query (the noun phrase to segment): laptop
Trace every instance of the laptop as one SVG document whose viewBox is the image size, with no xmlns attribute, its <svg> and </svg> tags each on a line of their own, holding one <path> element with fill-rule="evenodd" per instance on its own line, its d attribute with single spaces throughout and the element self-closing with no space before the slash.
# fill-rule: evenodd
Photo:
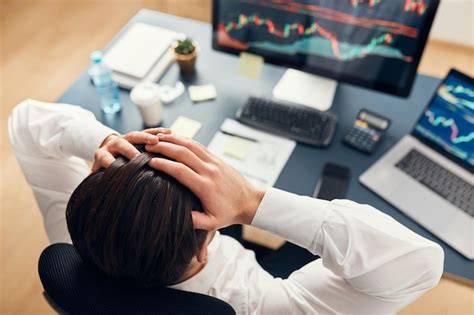
<svg viewBox="0 0 474 315">
<path fill-rule="evenodd" d="M 441 83 L 419 118 L 411 133 L 405 136 L 379 160 L 359 177 L 360 182 L 429 230 L 466 257 L 474 260 L 474 78 L 453 69 Z"/>
</svg>

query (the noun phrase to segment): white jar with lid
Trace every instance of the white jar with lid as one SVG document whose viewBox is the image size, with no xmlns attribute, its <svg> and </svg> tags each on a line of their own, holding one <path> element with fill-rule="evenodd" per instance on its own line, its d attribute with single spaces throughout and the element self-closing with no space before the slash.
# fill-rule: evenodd
<svg viewBox="0 0 474 315">
<path fill-rule="evenodd" d="M 142 116 L 145 126 L 150 127 L 154 127 L 159 125 L 161 121 L 162 115 L 162 111 L 161 94 L 159 85 L 151 82 L 145 82 L 139 84 L 133 88 L 131 92 L 130 97 L 132 101 L 138 108 Z"/>
</svg>

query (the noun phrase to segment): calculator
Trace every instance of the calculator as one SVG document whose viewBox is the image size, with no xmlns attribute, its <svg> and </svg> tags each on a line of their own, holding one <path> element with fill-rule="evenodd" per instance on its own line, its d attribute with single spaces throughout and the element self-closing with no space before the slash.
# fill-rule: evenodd
<svg viewBox="0 0 474 315">
<path fill-rule="evenodd" d="M 371 154 L 375 151 L 383 136 L 390 124 L 390 120 L 382 116 L 369 111 L 365 109 L 361 109 L 352 127 L 346 135 L 343 140 L 344 143 L 364 153 Z"/>
</svg>

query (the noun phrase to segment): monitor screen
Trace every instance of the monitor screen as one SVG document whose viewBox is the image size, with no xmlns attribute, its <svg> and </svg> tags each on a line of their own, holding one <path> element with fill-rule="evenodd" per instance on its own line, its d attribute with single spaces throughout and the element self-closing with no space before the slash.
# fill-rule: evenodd
<svg viewBox="0 0 474 315">
<path fill-rule="evenodd" d="M 459 160 L 470 169 L 474 169 L 474 79 L 466 76 L 456 71 L 451 71 L 438 88 L 435 94 L 422 114 L 414 129 L 413 134 L 418 138 L 430 143 L 436 148 L 443 151 Z"/>
<path fill-rule="evenodd" d="M 358 85 L 396 95 L 407 96 L 410 92 L 419 62 L 438 5 L 440 0 L 302 0 L 294 1 L 272 0 L 214 0 L 213 15 L 213 47 L 218 50 L 237 54 L 243 50 L 260 55 L 268 62 L 305 71 L 340 81 Z"/>
</svg>

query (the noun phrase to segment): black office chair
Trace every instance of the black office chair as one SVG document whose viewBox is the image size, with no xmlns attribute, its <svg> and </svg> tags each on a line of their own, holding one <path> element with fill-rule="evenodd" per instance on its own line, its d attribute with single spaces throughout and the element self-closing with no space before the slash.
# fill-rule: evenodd
<svg viewBox="0 0 474 315">
<path fill-rule="evenodd" d="M 60 314 L 200 314 L 217 315 L 236 314 L 231 306 L 221 300 L 205 295 L 167 288 L 149 289 L 138 289 L 121 285 L 86 266 L 73 246 L 69 244 L 57 243 L 49 246 L 42 253 L 39 260 L 39 274 L 44 290 L 45 297 L 52 307 Z"/>
</svg>

